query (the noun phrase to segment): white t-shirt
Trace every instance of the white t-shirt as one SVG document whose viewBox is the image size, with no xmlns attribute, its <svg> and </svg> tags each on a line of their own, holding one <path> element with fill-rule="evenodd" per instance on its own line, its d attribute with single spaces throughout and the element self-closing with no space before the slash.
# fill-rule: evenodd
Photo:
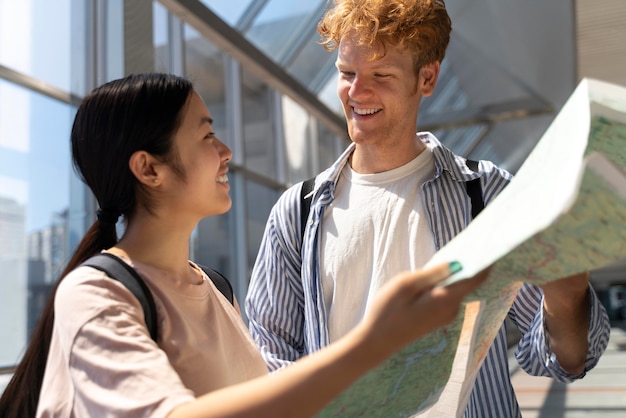
<svg viewBox="0 0 626 418">
<path fill-rule="evenodd" d="M 123 285 L 91 267 L 78 267 L 62 281 L 55 298 L 55 319 L 50 350 L 38 407 L 37 417 L 116 417 L 165 416 L 176 406 L 210 391 L 266 374 L 267 369 L 238 312 L 206 276 L 201 284 L 194 285 L 178 282 L 159 269 L 134 262 L 134 267 L 152 291 L 155 301 L 159 331 L 159 346 L 152 340 L 144 324 L 144 312 L 135 297 Z"/>
<path fill-rule="evenodd" d="M 322 225 L 321 258 L 321 281 L 328 321 L 330 341 L 336 341 L 361 321 L 367 311 L 374 296 L 384 283 L 399 272 L 421 268 L 435 254 L 435 246 L 421 195 L 421 185 L 434 176 L 435 166 L 432 151 L 427 148 L 414 159 L 401 167 L 385 172 L 365 175 L 354 172 L 348 164 L 344 166 L 336 187 L 334 201 L 325 211 Z"/>
</svg>

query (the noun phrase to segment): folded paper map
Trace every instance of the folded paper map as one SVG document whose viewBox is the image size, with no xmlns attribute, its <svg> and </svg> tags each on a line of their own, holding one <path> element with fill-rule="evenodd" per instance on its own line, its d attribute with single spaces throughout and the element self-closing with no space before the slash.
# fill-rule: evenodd
<svg viewBox="0 0 626 418">
<path fill-rule="evenodd" d="M 626 94 L 626 88 L 586 78 L 581 82 L 510 183 L 472 222 L 469 226 L 435 254 L 429 265 L 458 260 L 465 268 L 449 279 L 448 284 L 473 276 L 487 267 L 493 266 L 487 282 L 468 298 L 465 308 L 454 323 L 415 342 L 366 375 L 320 413 L 318 417 L 449 417 L 462 416 L 478 369 L 506 316 L 522 283 L 540 284 L 599 268 L 626 257 Z"/>
</svg>

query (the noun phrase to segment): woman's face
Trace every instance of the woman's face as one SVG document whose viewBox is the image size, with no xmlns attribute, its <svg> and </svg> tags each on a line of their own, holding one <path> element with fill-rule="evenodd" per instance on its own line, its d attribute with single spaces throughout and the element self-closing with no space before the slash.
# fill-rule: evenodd
<svg viewBox="0 0 626 418">
<path fill-rule="evenodd" d="M 219 140 L 213 131 L 211 114 L 198 94 L 193 91 L 187 104 L 183 110 L 183 118 L 180 126 L 174 137 L 174 146 L 178 162 L 185 174 L 184 178 L 178 177 L 171 190 L 172 198 L 179 209 L 196 213 L 201 217 L 225 213 L 231 206 L 231 201 L 227 174 L 228 170 L 227 164 L 233 156 L 231 150 Z"/>
</svg>

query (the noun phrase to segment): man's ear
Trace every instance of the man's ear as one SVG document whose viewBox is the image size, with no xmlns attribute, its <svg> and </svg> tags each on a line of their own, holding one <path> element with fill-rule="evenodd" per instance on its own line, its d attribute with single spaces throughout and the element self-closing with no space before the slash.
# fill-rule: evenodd
<svg viewBox="0 0 626 418">
<path fill-rule="evenodd" d="M 422 96 L 430 96 L 434 91 L 437 82 L 440 69 L 440 61 L 436 61 L 425 65 L 419 70 L 418 83 L 418 89 Z"/>
<path fill-rule="evenodd" d="M 158 160 L 149 153 L 145 151 L 137 151 L 132 154 L 129 160 L 129 167 L 131 171 L 140 183 L 150 186 L 158 185 L 161 180 L 159 166 L 161 165 Z"/>
</svg>

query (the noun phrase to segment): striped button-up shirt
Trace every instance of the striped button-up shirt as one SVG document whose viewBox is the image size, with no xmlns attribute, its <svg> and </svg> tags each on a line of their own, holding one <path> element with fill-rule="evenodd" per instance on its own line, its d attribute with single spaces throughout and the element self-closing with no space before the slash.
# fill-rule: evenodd
<svg viewBox="0 0 626 418">
<path fill-rule="evenodd" d="M 250 330 L 272 372 L 328 344 L 327 314 L 324 304 L 320 274 L 319 248 L 321 225 L 324 209 L 333 201 L 335 187 L 340 173 L 355 148 L 352 143 L 332 166 L 317 176 L 308 222 L 302 240 L 300 224 L 300 199 L 301 183 L 289 188 L 279 199 L 271 211 L 254 268 L 246 302 L 246 309 Z M 511 181 L 511 175 L 488 161 L 480 161 L 478 174 L 467 168 L 464 158 L 456 155 L 446 148 L 430 133 L 419 133 L 418 137 L 432 150 L 436 168 L 435 177 L 422 186 L 424 204 L 437 249 L 442 247 L 465 227 L 471 220 L 470 200 L 465 189 L 465 182 L 479 177 L 486 205 Z M 583 377 L 570 375 L 559 366 L 546 341 L 543 323 L 542 291 L 534 286 L 525 283 L 519 291 L 508 315 L 522 334 L 515 355 L 522 369 L 533 375 L 551 377 L 564 383 Z M 504 322 L 477 374 L 464 417 L 521 417 L 520 411 L 510 379 L 508 364 L 507 327 Z M 586 372 L 594 367 L 608 344 L 610 326 L 605 310 L 591 290 L 591 318 L 589 328 L 589 350 L 586 362 Z"/>
</svg>

